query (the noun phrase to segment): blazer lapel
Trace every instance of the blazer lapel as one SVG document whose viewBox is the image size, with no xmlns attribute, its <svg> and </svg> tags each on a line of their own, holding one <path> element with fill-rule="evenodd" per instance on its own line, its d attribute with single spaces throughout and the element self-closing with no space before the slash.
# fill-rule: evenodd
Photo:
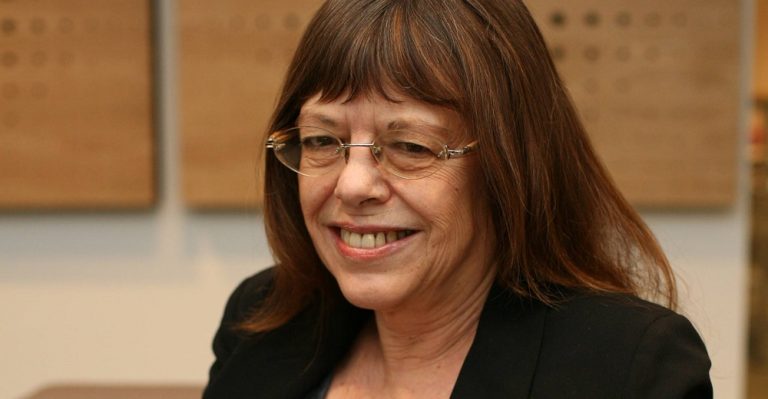
<svg viewBox="0 0 768 399">
<path fill-rule="evenodd" d="M 313 306 L 279 329 L 245 342 L 238 348 L 229 368 L 227 380 L 216 384 L 226 391 L 226 386 L 238 386 L 238 392 L 231 392 L 221 397 L 281 398 L 290 399 L 301 398 L 329 375 L 344 357 L 371 313 L 354 307 L 344 300 L 330 312 L 324 328 L 323 339 L 317 341 L 317 307 Z M 541 303 L 522 299 L 494 285 L 484 306 L 476 334 L 451 395 L 452 399 L 497 398 L 523 398 L 528 396 L 536 368 L 543 333 L 546 309 Z M 248 382 L 239 386 L 235 381 Z"/>
<path fill-rule="evenodd" d="M 240 397 L 286 399 L 302 398 L 311 390 L 318 386 L 333 370 L 346 354 L 370 313 L 352 306 L 342 300 L 343 304 L 334 307 L 322 329 L 318 330 L 318 307 L 313 306 L 303 312 L 284 326 L 244 343 L 237 351 L 241 353 L 237 358 L 239 363 L 245 364 L 230 365 L 233 371 L 238 370 L 246 371 L 249 375 L 233 376 L 236 380 L 247 381 L 247 388 L 230 397 Z M 317 339 L 318 331 L 322 332 L 322 339 Z"/>
<path fill-rule="evenodd" d="M 494 285 L 482 312 L 475 338 L 463 365 L 451 396 L 452 399 L 475 398 L 523 398 L 528 397 L 535 372 L 542 340 L 546 311 L 546 307 L 539 302 L 525 299 L 508 293 L 500 287 Z"/>
</svg>

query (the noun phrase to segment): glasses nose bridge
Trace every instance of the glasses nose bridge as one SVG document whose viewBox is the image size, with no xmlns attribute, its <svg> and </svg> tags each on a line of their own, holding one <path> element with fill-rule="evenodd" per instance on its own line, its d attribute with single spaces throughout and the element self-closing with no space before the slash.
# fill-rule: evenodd
<svg viewBox="0 0 768 399">
<path fill-rule="evenodd" d="M 369 150 L 376 163 L 379 164 L 380 162 L 379 156 L 377 150 L 377 146 L 375 142 L 371 143 L 340 143 L 339 149 L 343 154 L 344 160 L 347 164 L 349 157 L 350 149 L 356 147 L 367 147 Z"/>
</svg>

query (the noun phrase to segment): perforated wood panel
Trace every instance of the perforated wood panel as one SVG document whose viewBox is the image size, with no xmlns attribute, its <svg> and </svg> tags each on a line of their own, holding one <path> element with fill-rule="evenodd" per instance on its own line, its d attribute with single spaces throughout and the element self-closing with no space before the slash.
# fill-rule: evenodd
<svg viewBox="0 0 768 399">
<path fill-rule="evenodd" d="M 537 0 L 527 1 L 549 43 L 553 55 L 599 152 L 622 190 L 633 203 L 643 206 L 720 206 L 730 204 L 735 195 L 738 142 L 740 59 L 740 2 L 732 0 L 582 0 L 576 1 Z"/>
<path fill-rule="evenodd" d="M 255 156 L 258 139 L 265 129 L 286 70 L 303 30 L 321 2 L 317 0 L 224 0 L 220 1 L 196 0 L 179 1 L 181 92 L 181 114 L 182 122 L 184 195 L 189 206 L 201 208 L 222 207 L 251 207 L 258 203 Z"/>
<path fill-rule="evenodd" d="M 150 20 L 148 0 L 0 0 L 0 207 L 9 209 L 66 208 L 136 208 L 151 205 L 154 199 L 152 113 L 151 101 Z"/>
<path fill-rule="evenodd" d="M 739 97 L 740 2 L 731 0 L 575 0 L 571 1 L 535 0 L 527 2 L 538 20 L 597 149 L 623 192 L 634 204 L 644 206 L 724 206 L 732 201 L 735 191 Z M 189 205 L 200 207 L 236 207 L 252 205 L 256 196 L 254 155 L 258 135 L 263 132 L 293 47 L 320 0 L 225 0 L 221 1 L 187 0 L 180 2 L 182 116 L 185 194 Z"/>
<path fill-rule="evenodd" d="M 754 80 L 755 96 L 762 101 L 768 101 L 768 0 L 756 0 L 757 11 L 756 24 L 755 59 L 754 68 Z"/>
</svg>

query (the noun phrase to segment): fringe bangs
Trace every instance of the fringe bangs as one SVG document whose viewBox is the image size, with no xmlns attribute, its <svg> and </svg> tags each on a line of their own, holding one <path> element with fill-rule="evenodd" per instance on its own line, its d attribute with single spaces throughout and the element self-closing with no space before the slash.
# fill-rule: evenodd
<svg viewBox="0 0 768 399">
<path fill-rule="evenodd" d="M 347 9 L 345 13 L 326 13 L 326 19 L 315 33 L 315 38 L 307 38 L 306 43 L 312 45 L 310 56 L 302 60 L 315 67 L 307 81 L 312 83 L 300 94 L 305 98 L 321 93 L 321 101 L 331 101 L 343 98 L 348 101 L 362 95 L 379 95 L 391 101 L 396 101 L 397 95 L 403 95 L 413 99 L 458 110 L 462 107 L 463 85 L 457 66 L 464 63 L 455 57 L 458 52 L 453 46 L 455 33 L 449 30 L 447 24 L 437 18 L 427 21 L 420 19 L 424 12 L 414 12 L 408 7 L 424 6 L 423 2 L 393 1 L 381 7 L 373 8 Z"/>
</svg>

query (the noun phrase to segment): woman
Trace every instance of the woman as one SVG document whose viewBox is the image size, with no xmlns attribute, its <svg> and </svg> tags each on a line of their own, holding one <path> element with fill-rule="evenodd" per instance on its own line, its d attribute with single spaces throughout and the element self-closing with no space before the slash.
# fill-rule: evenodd
<svg viewBox="0 0 768 399">
<path fill-rule="evenodd" d="M 204 398 L 517 398 L 712 397 L 707 353 L 698 335 L 687 320 L 673 312 L 676 294 L 673 273 L 652 234 L 618 192 L 597 159 L 530 14 L 519 0 L 328 0 L 310 24 L 297 51 L 272 120 L 266 155 L 264 212 L 268 238 L 278 265 L 244 281 L 231 297 L 213 345 L 216 356 Z M 639 297 L 664 302 L 670 309 L 643 301 Z"/>
</svg>

